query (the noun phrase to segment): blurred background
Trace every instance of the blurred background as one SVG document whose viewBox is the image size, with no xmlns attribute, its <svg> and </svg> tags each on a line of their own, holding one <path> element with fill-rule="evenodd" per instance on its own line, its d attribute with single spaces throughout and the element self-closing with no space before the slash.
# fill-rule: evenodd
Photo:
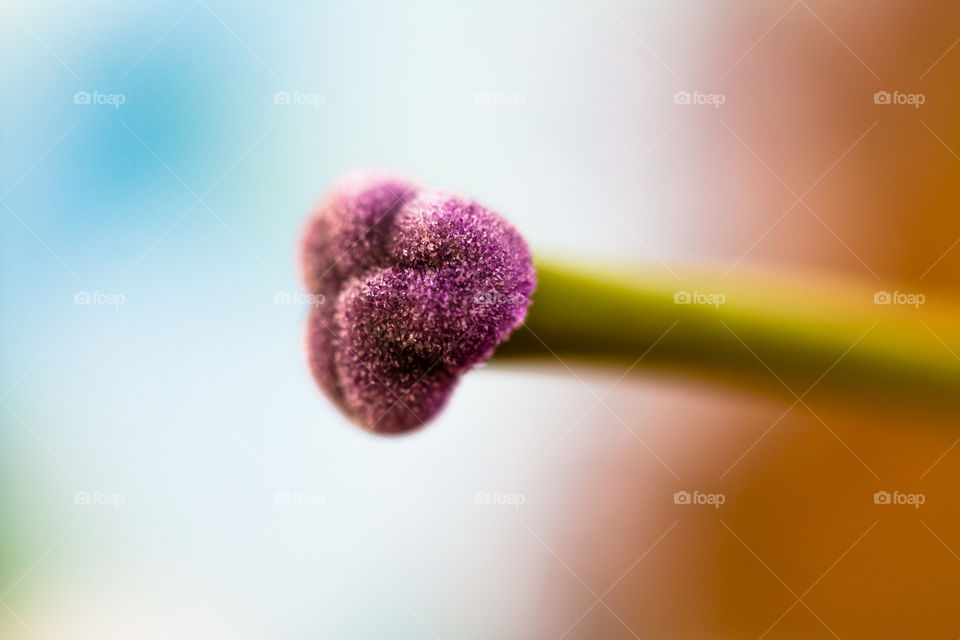
<svg viewBox="0 0 960 640">
<path fill-rule="evenodd" d="M 957 417 L 922 407 L 880 408 L 821 397 L 814 387 L 802 401 L 664 375 L 553 364 L 532 370 L 489 365 L 468 375 L 437 423 L 411 437 L 383 440 L 349 425 L 314 388 L 300 343 L 307 309 L 294 256 L 297 236 L 309 210 L 337 176 L 357 166 L 384 165 L 475 195 L 517 224 L 538 254 L 615 259 L 670 274 L 682 266 L 709 269 L 722 282 L 747 273 L 839 283 L 867 299 L 879 290 L 921 293 L 932 302 L 953 300 L 960 267 L 959 5 L 947 2 L 785 0 L 681 3 L 605 0 L 457 3 L 433 1 L 235 3 L 213 0 L 140 3 L 0 1 L 0 311 L 0 635 L 4 638 L 955 638 L 960 635 Z M 943 325 L 916 308 L 916 333 L 959 353 Z"/>
</svg>

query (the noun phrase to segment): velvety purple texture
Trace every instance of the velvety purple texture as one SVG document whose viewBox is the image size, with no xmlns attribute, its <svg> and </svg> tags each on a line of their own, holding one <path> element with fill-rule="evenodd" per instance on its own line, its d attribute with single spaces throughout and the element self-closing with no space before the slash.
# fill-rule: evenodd
<svg viewBox="0 0 960 640">
<path fill-rule="evenodd" d="M 324 295 L 324 302 L 311 309 L 307 331 L 308 360 L 315 380 L 327 396 L 350 418 L 371 431 L 399 434 L 421 426 L 441 411 L 462 373 L 487 359 L 501 341 L 523 322 L 535 285 L 535 274 L 528 246 L 515 228 L 498 215 L 463 195 L 418 187 L 406 179 L 383 174 L 365 173 L 352 176 L 337 184 L 309 221 L 302 240 L 302 263 L 305 282 L 311 293 Z"/>
</svg>

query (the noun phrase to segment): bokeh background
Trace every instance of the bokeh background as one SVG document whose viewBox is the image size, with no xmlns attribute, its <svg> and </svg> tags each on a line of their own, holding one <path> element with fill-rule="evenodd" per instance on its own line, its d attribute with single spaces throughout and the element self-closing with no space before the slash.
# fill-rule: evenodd
<svg viewBox="0 0 960 640">
<path fill-rule="evenodd" d="M 838 284 L 867 299 L 879 290 L 914 292 L 947 304 L 955 297 L 960 264 L 959 7 L 948 2 L 786 0 L 682 3 L 605 0 L 452 3 L 435 1 L 233 3 L 217 0 L 139 3 L 0 1 L 0 506 L 0 635 L 4 638 L 954 638 L 960 635 L 957 416 L 918 406 L 878 407 L 807 394 L 803 401 L 664 375 L 573 366 L 485 367 L 468 375 L 441 419 L 412 437 L 385 440 L 362 433 L 339 416 L 313 386 L 300 351 L 306 306 L 295 262 L 295 240 L 306 215 L 333 179 L 356 166 L 385 165 L 477 196 L 515 221 L 538 253 L 632 262 L 667 278 L 683 265 L 709 269 L 716 290 L 741 273 Z M 915 331 L 955 353 L 947 331 L 919 310 Z M 723 497 L 720 507 L 675 503 L 677 490 Z M 920 506 L 875 504 L 878 490 L 923 497 Z M 924 97 L 921 105 L 875 103 L 881 91 Z"/>
</svg>

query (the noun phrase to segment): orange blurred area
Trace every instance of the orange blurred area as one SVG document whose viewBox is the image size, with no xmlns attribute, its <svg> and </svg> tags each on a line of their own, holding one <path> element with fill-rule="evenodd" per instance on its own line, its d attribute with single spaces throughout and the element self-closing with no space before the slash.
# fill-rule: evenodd
<svg viewBox="0 0 960 640">
<path fill-rule="evenodd" d="M 609 407 L 629 421 L 633 434 L 600 409 L 561 443 L 556 464 L 567 454 L 581 459 L 576 471 L 563 474 L 568 510 L 545 541 L 571 569 L 554 583 L 573 637 L 731 637 L 946 637 L 960 624 L 953 604 L 960 588 L 959 532 L 954 515 L 960 468 L 956 460 L 956 416 L 923 415 L 912 409 L 890 411 L 820 402 L 815 391 L 802 404 L 649 380 L 622 387 Z M 602 601 L 574 626 L 577 616 L 602 595 Z M 545 497 L 533 493 L 533 504 Z"/>
<path fill-rule="evenodd" d="M 771 398 L 686 384 L 636 379 L 616 410 L 633 424 L 657 423 L 658 428 L 582 456 L 577 471 L 569 475 L 572 513 L 551 542 L 600 600 L 564 637 L 775 638 L 950 638 L 960 636 L 960 521 L 955 518 L 960 467 L 958 416 L 915 405 L 897 407 L 831 399 L 814 390 L 800 402 L 790 395 Z M 704 161 L 696 180 L 702 214 L 688 230 L 707 261 L 740 269 L 801 269 L 826 283 L 853 282 L 863 290 L 920 291 L 941 301 L 956 301 L 960 234 L 960 126 L 957 122 L 960 6 L 944 2 L 755 2 L 715 8 L 701 23 L 702 54 L 697 72 L 702 90 L 723 93 L 723 107 L 698 111 L 694 117 Z M 561 591 L 572 615 L 596 600 L 576 580 Z M 674 504 L 674 491 L 723 496 L 721 505 Z M 875 92 L 922 94 L 922 105 L 874 103 Z M 920 311 L 913 330 L 929 337 Z M 945 349 L 960 353 L 960 344 L 943 344 Z"/>
</svg>

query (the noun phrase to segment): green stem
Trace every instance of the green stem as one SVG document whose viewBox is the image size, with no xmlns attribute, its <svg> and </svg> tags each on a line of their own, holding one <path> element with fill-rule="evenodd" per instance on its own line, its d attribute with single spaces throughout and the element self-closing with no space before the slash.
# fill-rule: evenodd
<svg viewBox="0 0 960 640">
<path fill-rule="evenodd" d="M 873 291 L 841 291 L 833 283 L 802 287 L 793 282 L 769 285 L 732 277 L 699 279 L 629 274 L 538 263 L 538 287 L 524 325 L 496 350 L 495 361 L 558 357 L 563 361 L 613 362 L 623 369 L 637 362 L 637 368 L 651 366 L 779 390 L 800 396 L 815 385 L 818 393 L 837 389 L 844 395 L 875 400 L 894 398 L 933 403 L 960 410 L 960 363 L 951 348 L 960 346 L 954 330 L 958 316 L 954 310 L 936 311 L 929 306 L 874 305 Z M 674 297 L 681 291 L 701 294 L 690 304 L 678 304 Z M 704 294 L 722 294 L 723 302 L 718 297 L 708 298 Z"/>
</svg>

